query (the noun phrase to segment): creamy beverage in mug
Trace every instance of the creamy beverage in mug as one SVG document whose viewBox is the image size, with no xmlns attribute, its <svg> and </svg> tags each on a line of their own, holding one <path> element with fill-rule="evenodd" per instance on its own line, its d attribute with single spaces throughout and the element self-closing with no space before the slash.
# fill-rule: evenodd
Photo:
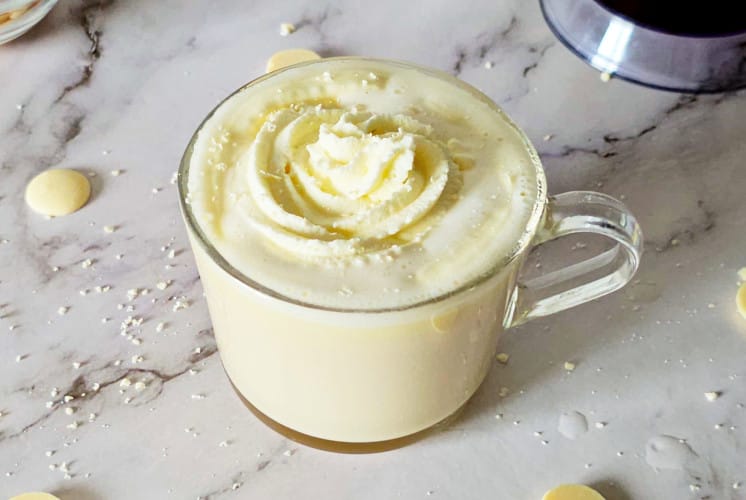
<svg viewBox="0 0 746 500">
<path fill-rule="evenodd" d="M 454 413 L 476 390 L 489 370 L 501 331 L 514 323 L 579 304 L 619 288 L 632 277 L 639 259 L 641 236 L 633 217 L 615 200 L 596 193 L 567 193 L 547 201 L 544 174 L 537 156 L 524 134 L 487 97 L 449 75 L 403 63 L 357 58 L 336 58 L 298 65 L 267 75 L 245 86 L 220 104 L 195 133 L 181 164 L 179 184 L 182 206 L 225 370 L 240 394 L 266 416 L 291 429 L 321 439 L 356 443 L 389 440 L 424 430 Z M 554 237 L 575 232 L 596 232 L 618 241 L 614 249 L 526 284 L 519 281 L 520 266 L 531 247 Z"/>
</svg>

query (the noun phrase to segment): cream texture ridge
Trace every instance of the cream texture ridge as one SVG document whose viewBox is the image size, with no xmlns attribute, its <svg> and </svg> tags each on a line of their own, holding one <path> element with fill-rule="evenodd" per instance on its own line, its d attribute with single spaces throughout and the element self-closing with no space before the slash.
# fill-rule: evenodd
<svg viewBox="0 0 746 500">
<path fill-rule="evenodd" d="M 489 272 L 512 254 L 525 232 L 537 198 L 536 162 L 518 130 L 482 96 L 454 84 L 454 79 L 391 63 L 359 59 L 330 60 L 290 68 L 245 87 L 222 103 L 201 128 L 194 143 L 187 179 L 187 202 L 202 233 L 229 264 L 251 280 L 286 297 L 324 307 L 360 309 L 403 307 L 448 293 Z"/>
</svg>

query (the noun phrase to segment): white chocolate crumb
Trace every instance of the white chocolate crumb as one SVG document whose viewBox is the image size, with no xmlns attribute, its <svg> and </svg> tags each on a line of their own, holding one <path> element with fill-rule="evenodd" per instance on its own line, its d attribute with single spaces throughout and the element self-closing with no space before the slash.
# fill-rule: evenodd
<svg viewBox="0 0 746 500">
<path fill-rule="evenodd" d="M 574 371 L 576 367 L 576 364 L 572 362 L 568 361 L 567 361 L 565 362 L 564 363 L 564 369 L 567 371 Z"/>
<path fill-rule="evenodd" d="M 88 418 L 89 422 L 93 422 L 97 417 L 98 415 L 95 413 L 89 413 Z"/>
<path fill-rule="evenodd" d="M 137 391 L 139 391 L 143 390 L 147 387 L 146 383 L 142 381 L 137 381 L 134 386 Z"/>
<path fill-rule="evenodd" d="M 110 173 L 113 176 L 118 176 L 122 174 L 122 170 L 120 169 L 114 169 L 116 170 L 111 170 Z"/>
<path fill-rule="evenodd" d="M 503 364 L 507 364 L 509 360 L 510 356 L 509 354 L 503 352 L 496 354 L 496 359 L 499 363 Z"/>
<path fill-rule="evenodd" d="M 134 289 L 129 289 L 127 292 L 127 298 L 130 302 L 131 301 L 138 297 L 139 293 L 140 295 L 140 290 L 136 288 L 132 288 Z"/>
<path fill-rule="evenodd" d="M 77 362 L 73 362 L 72 365 L 73 369 L 77 369 L 76 370 L 80 368 L 82 364 L 81 363 L 76 361 Z"/>
<path fill-rule="evenodd" d="M 77 429 L 79 426 L 79 422 L 77 421 L 73 421 L 73 422 L 67 425 L 66 427 L 69 429 Z"/>
<path fill-rule="evenodd" d="M 142 344 L 142 340 L 140 338 L 134 337 L 133 337 L 131 341 L 132 344 L 137 346 Z"/>
<path fill-rule="evenodd" d="M 161 281 L 159 282 L 155 285 L 158 290 L 164 290 L 169 286 L 171 282 L 170 280 L 165 280 L 167 281 Z"/>
<path fill-rule="evenodd" d="M 85 269 L 85 268 L 89 268 L 91 267 L 93 263 L 92 259 L 88 258 L 90 259 L 85 259 L 85 260 L 81 262 L 81 267 Z"/>
<path fill-rule="evenodd" d="M 92 390 L 94 391 L 98 391 L 100 388 L 100 384 L 98 383 L 93 383 L 92 386 Z"/>
<path fill-rule="evenodd" d="M 137 364 L 143 362 L 144 359 L 142 355 L 135 355 L 131 357 L 131 361 L 133 364 Z"/>
<path fill-rule="evenodd" d="M 112 233 L 116 231 L 117 227 L 113 225 L 107 225 L 103 227 L 103 231 L 106 233 Z"/>
<path fill-rule="evenodd" d="M 279 30 L 279 34 L 282 36 L 287 36 L 293 33 L 296 29 L 296 27 L 291 23 L 281 23 Z"/>
<path fill-rule="evenodd" d="M 179 311 L 179 310 L 188 308 L 190 306 L 190 302 L 183 297 L 179 297 L 181 298 L 177 298 L 173 306 L 172 310 L 175 312 Z"/>
<path fill-rule="evenodd" d="M 66 415 L 72 415 L 75 413 L 76 409 L 73 407 L 66 407 L 64 411 Z"/>
<path fill-rule="evenodd" d="M 70 395 L 66 395 L 63 397 L 63 401 L 66 403 L 68 403 L 74 400 L 75 399 L 74 396 Z"/>
<path fill-rule="evenodd" d="M 722 393 L 719 391 L 709 391 L 704 393 L 705 399 L 708 401 L 712 402 L 716 400 L 720 397 Z"/>
<path fill-rule="evenodd" d="M 122 379 L 119 384 L 120 387 L 128 387 L 132 384 L 130 379 L 126 377 Z"/>
</svg>

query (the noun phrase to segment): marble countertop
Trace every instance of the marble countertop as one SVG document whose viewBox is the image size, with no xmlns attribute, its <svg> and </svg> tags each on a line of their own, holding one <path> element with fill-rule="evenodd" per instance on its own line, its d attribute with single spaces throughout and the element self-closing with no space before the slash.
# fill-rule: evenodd
<svg viewBox="0 0 746 500">
<path fill-rule="evenodd" d="M 533 500 L 558 483 L 579 482 L 595 485 L 609 500 L 687 499 L 746 499 L 746 323 L 735 311 L 736 272 L 746 261 L 746 92 L 694 97 L 656 91 L 613 80 L 607 83 L 553 38 L 534 1 L 483 1 L 380 2 L 98 1 L 65 0 L 43 22 L 24 37 L 0 48 L 0 447 L 0 498 L 31 490 L 51 491 L 65 500 L 296 498 L 357 499 L 405 498 Z M 500 349 L 510 354 L 508 365 L 496 365 L 461 417 L 445 430 L 403 449 L 373 455 L 339 455 L 299 446 L 268 429 L 241 405 L 223 374 L 171 180 L 187 140 L 206 113 L 227 93 L 262 73 L 267 56 L 289 46 L 311 48 L 325 55 L 355 54 L 404 59 L 450 71 L 485 91 L 523 126 L 542 155 L 552 192 L 594 188 L 625 200 L 645 229 L 646 252 L 636 282 L 622 291 L 576 309 L 524 325 L 504 337 Z M 93 174 L 93 201 L 72 216 L 46 220 L 28 211 L 22 193 L 29 178 L 48 167 L 69 167 Z M 564 411 L 580 411 L 589 421 L 589 430 L 572 441 L 558 432 L 558 418 Z M 145 319 L 130 338 L 120 335 L 120 324 L 129 314 Z M 280 22 L 293 22 L 298 30 L 287 38 L 278 35 Z M 128 289 L 149 288 L 150 294 L 128 301 Z M 190 307 L 173 313 L 173 299 L 184 296 Z M 565 360 L 576 363 L 574 372 L 563 369 Z M 704 397 L 709 390 L 721 395 L 712 402 Z M 155 285 L 170 279 L 165 291 Z"/>
</svg>

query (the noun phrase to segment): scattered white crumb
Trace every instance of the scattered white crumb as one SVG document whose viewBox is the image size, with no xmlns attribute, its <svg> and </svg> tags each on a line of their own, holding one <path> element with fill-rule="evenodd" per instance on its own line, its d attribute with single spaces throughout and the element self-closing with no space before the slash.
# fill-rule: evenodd
<svg viewBox="0 0 746 500">
<path fill-rule="evenodd" d="M 91 422 L 95 420 L 97 418 L 97 414 L 95 413 L 89 413 L 88 418 L 89 421 Z"/>
<path fill-rule="evenodd" d="M 711 402 L 714 401 L 718 399 L 722 393 L 719 391 L 709 391 L 704 393 L 706 400 Z"/>
<path fill-rule="evenodd" d="M 492 69 L 494 65 L 495 64 L 491 61 L 486 61 L 484 64 L 484 68 L 487 69 Z"/>
<path fill-rule="evenodd" d="M 600 80 L 605 83 L 610 81 L 610 80 L 612 76 L 610 73 L 606 72 L 602 72 L 599 76 Z"/>
<path fill-rule="evenodd" d="M 145 389 L 147 387 L 146 383 L 142 381 L 137 381 L 134 386 L 136 390 L 140 391 Z"/>
<path fill-rule="evenodd" d="M 172 259 L 176 257 L 176 251 L 173 249 L 171 249 L 168 253 L 167 257 L 170 259 Z"/>
<path fill-rule="evenodd" d="M 45 404 L 46 408 L 52 408 L 55 404 L 55 402 L 53 401 L 47 401 Z"/>
<path fill-rule="evenodd" d="M 746 267 L 743 267 L 737 271 L 738 276 L 741 281 L 746 281 Z"/>
<path fill-rule="evenodd" d="M 167 281 L 161 281 L 157 283 L 156 284 L 156 288 L 159 290 L 164 290 L 169 286 L 171 282 L 170 280 L 165 280 Z"/>
<path fill-rule="evenodd" d="M 129 289 L 127 292 L 127 298 L 130 302 L 131 301 L 138 297 L 139 293 L 140 295 L 140 290 L 136 288 L 132 288 L 134 289 Z"/>
<path fill-rule="evenodd" d="M 284 452 L 283 451 L 283 455 L 288 457 L 294 455 L 294 454 L 296 450 L 292 449 L 289 449 Z"/>
<path fill-rule="evenodd" d="M 85 296 L 89 293 L 89 289 L 81 289 L 79 292 L 79 293 L 81 296 Z"/>
<path fill-rule="evenodd" d="M 503 386 L 502 388 L 501 386 L 498 392 L 498 396 L 502 398 L 506 397 L 509 393 L 509 389 L 508 388 Z"/>
<path fill-rule="evenodd" d="M 85 259 L 85 260 L 81 262 L 81 267 L 84 268 L 90 268 L 93 263 L 92 259 L 88 258 L 90 259 Z"/>
<path fill-rule="evenodd" d="M 124 255 L 122 254 L 118 254 L 114 256 L 116 260 L 120 260 L 122 259 Z"/>
<path fill-rule="evenodd" d="M 53 471 L 57 469 L 57 465 L 55 464 L 49 464 L 48 469 L 49 467 L 49 470 Z"/>
<path fill-rule="evenodd" d="M 178 178 L 178 172 L 176 171 L 174 172 L 173 172 L 170 180 L 170 184 L 175 184 Z"/>
<path fill-rule="evenodd" d="M 496 354 L 496 358 L 499 363 L 503 364 L 507 364 L 509 360 L 510 356 L 509 354 L 503 352 Z"/>
<path fill-rule="evenodd" d="M 710 309 L 714 309 L 716 306 L 714 303 L 710 303 L 706 306 Z"/>
<path fill-rule="evenodd" d="M 739 489 L 741 487 L 742 483 L 739 481 L 732 483 L 732 488 L 735 489 Z"/>
<path fill-rule="evenodd" d="M 196 354 L 200 354 L 202 352 L 202 348 L 200 347 L 196 347 L 193 352 Z"/>
<path fill-rule="evenodd" d="M 156 326 L 155 328 L 156 332 L 161 332 L 165 329 L 166 325 L 164 322 L 159 322 Z"/>
<path fill-rule="evenodd" d="M 567 361 L 565 362 L 564 363 L 564 369 L 567 371 L 574 371 L 576 367 L 576 364 L 572 362 L 568 361 Z"/>
<path fill-rule="evenodd" d="M 190 306 L 190 302 L 184 297 L 180 297 L 176 299 L 172 309 L 174 312 L 179 311 L 179 310 L 188 308 Z"/>
<path fill-rule="evenodd" d="M 140 339 L 141 338 L 133 337 L 131 341 L 132 344 L 137 346 L 142 344 L 142 340 Z"/>
<path fill-rule="evenodd" d="M 602 429 L 602 428 L 606 427 L 607 423 L 605 422 L 600 421 L 595 423 L 595 427 L 598 429 Z"/>
<path fill-rule="evenodd" d="M 113 176 L 118 176 L 122 174 L 122 170 L 118 169 L 114 169 L 116 170 L 113 170 L 109 173 Z"/>
<path fill-rule="evenodd" d="M 126 377 L 119 382 L 120 387 L 128 387 L 132 384 L 130 379 Z"/>
<path fill-rule="evenodd" d="M 92 390 L 94 391 L 98 391 L 100 387 L 100 384 L 98 383 L 93 383 L 92 386 Z"/>
<path fill-rule="evenodd" d="M 21 362 L 25 357 L 25 355 L 17 355 L 15 358 L 15 362 Z"/>
<path fill-rule="evenodd" d="M 231 485 L 232 490 L 236 490 L 241 487 L 242 483 L 236 482 Z"/>
<path fill-rule="evenodd" d="M 77 429 L 79 425 L 79 422 L 77 421 L 73 421 L 73 422 L 67 425 L 66 427 L 69 429 Z"/>
<path fill-rule="evenodd" d="M 142 362 L 144 359 L 142 355 L 135 355 L 131 357 L 131 361 L 133 364 L 137 364 Z"/>
<path fill-rule="evenodd" d="M 228 441 L 224 440 L 225 441 L 221 441 L 218 445 L 220 447 L 225 447 L 229 446 L 230 443 Z"/>
<path fill-rule="evenodd" d="M 45 452 L 45 456 L 48 457 L 49 457 L 53 456 L 55 452 L 53 450 L 49 450 Z"/>
<path fill-rule="evenodd" d="M 550 140 L 553 139 L 554 135 L 555 134 L 548 134 L 544 136 L 543 139 L 545 142 Z"/>
<path fill-rule="evenodd" d="M 66 415 L 72 415 L 75 413 L 76 409 L 73 407 L 66 407 L 64 411 Z"/>
<path fill-rule="evenodd" d="M 110 319 L 109 317 L 105 317 L 101 318 L 101 323 L 106 323 L 111 320 Z"/>
<path fill-rule="evenodd" d="M 205 399 L 205 395 L 203 394 L 192 394 L 191 396 L 191 400 L 192 399 L 198 400 Z"/>
<path fill-rule="evenodd" d="M 281 23 L 279 30 L 280 35 L 283 36 L 287 36 L 293 33 L 296 29 L 296 27 L 291 23 Z"/>
<path fill-rule="evenodd" d="M 155 187 L 151 189 L 152 194 L 156 194 L 160 192 L 161 190 L 161 188 Z"/>
<path fill-rule="evenodd" d="M 123 399 L 123 404 L 127 405 L 131 402 L 132 398 L 131 397 L 127 397 Z"/>
<path fill-rule="evenodd" d="M 107 225 L 103 227 L 103 231 L 106 233 L 111 233 L 115 232 L 116 228 L 116 226 L 111 225 Z"/>
<path fill-rule="evenodd" d="M 78 361 L 72 363 L 73 370 L 74 369 L 78 370 L 81 366 L 81 362 L 76 362 Z"/>
</svg>

